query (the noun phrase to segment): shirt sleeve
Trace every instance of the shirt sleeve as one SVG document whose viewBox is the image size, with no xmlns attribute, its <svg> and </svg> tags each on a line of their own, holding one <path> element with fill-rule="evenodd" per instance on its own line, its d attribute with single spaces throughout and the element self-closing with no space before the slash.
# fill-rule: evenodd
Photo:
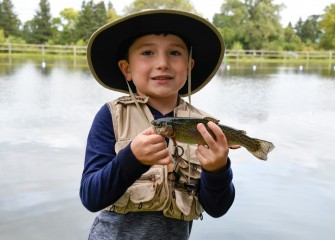
<svg viewBox="0 0 335 240">
<path fill-rule="evenodd" d="M 128 187 L 132 185 L 141 175 L 149 169 L 149 167 L 142 164 L 138 161 L 131 151 L 130 144 L 125 148 L 121 150 L 117 155 L 115 152 L 115 138 L 111 114 L 106 103 L 97 113 L 92 124 L 87 140 L 84 168 L 81 181 L 80 192 L 80 197 L 83 204 L 87 209 L 93 212 L 99 211 L 107 207 L 115 202 L 124 194 Z"/>
<path fill-rule="evenodd" d="M 200 184 L 199 196 L 199 200 L 201 204 L 204 209 L 210 216 L 215 217 L 220 217 L 224 215 L 229 209 L 233 203 L 235 196 L 235 190 L 234 186 L 232 182 L 233 176 L 230 159 L 229 158 L 227 164 L 225 168 L 215 173 L 209 172 L 202 170 Z"/>
</svg>

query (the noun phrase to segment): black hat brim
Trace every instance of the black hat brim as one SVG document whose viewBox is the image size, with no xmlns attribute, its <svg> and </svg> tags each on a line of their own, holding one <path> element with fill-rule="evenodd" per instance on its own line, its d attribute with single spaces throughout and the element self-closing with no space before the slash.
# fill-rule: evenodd
<svg viewBox="0 0 335 240">
<path fill-rule="evenodd" d="M 143 35 L 155 33 L 169 33 L 174 34 L 188 40 L 188 42 L 192 47 L 192 58 L 196 61 L 192 70 L 191 92 L 192 94 L 198 91 L 206 85 L 212 78 L 220 66 L 224 55 L 225 48 L 223 40 L 217 29 L 210 23 L 206 20 L 196 15 L 186 12 L 175 10 L 163 10 L 151 10 L 139 12 L 114 21 L 103 26 L 94 33 L 91 37 L 88 44 L 87 51 L 88 64 L 93 75 L 100 84 L 109 89 L 121 92 L 128 93 L 128 87 L 124 76 L 117 65 L 120 58 L 120 51 L 127 41 Z M 188 94 L 188 87 L 186 83 L 179 92 L 182 97 Z M 134 85 L 132 85 L 133 91 L 136 92 Z"/>
</svg>

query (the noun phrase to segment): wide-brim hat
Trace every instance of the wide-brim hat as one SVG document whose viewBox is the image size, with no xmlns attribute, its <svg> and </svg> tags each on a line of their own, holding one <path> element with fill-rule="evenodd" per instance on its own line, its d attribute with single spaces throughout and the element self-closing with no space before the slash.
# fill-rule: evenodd
<svg viewBox="0 0 335 240">
<path fill-rule="evenodd" d="M 122 49 L 130 47 L 126 43 L 140 36 L 155 33 L 167 33 L 174 34 L 185 40 L 188 45 L 192 46 L 192 57 L 195 61 L 191 74 L 191 93 L 193 94 L 203 88 L 214 76 L 221 64 L 224 55 L 225 47 L 222 37 L 218 30 L 209 22 L 200 16 L 187 12 L 176 10 L 158 9 L 160 10 L 148 10 L 135 13 L 116 20 L 103 26 L 93 33 L 88 43 L 87 54 L 89 68 L 96 79 L 101 85 L 109 89 L 125 93 L 129 92 L 125 78 L 118 66 L 118 61 L 124 58 L 126 49 Z M 182 97 L 188 94 L 188 87 L 186 83 L 179 92 Z M 131 88 L 136 93 L 136 87 L 131 83 Z"/>
</svg>

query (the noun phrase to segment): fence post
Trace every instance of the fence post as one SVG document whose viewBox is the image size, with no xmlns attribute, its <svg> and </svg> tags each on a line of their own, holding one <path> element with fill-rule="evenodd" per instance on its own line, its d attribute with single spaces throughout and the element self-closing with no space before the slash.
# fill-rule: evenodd
<svg viewBox="0 0 335 240">
<path fill-rule="evenodd" d="M 45 53 L 45 45 L 43 44 L 41 45 L 42 49 L 42 54 L 44 57 Z"/>
<path fill-rule="evenodd" d="M 77 48 L 75 45 L 73 50 L 74 54 L 74 62 L 73 63 L 75 67 L 76 65 L 76 58 L 77 52 Z"/>
<path fill-rule="evenodd" d="M 309 63 L 310 53 L 309 51 L 306 52 L 307 64 Z"/>
<path fill-rule="evenodd" d="M 284 59 L 284 63 L 286 61 L 287 51 L 284 50 L 283 53 Z"/>
<path fill-rule="evenodd" d="M 329 54 L 329 69 L 331 69 L 332 61 L 332 52 L 330 49 Z"/>
<path fill-rule="evenodd" d="M 74 58 L 76 58 L 76 46 L 73 46 L 73 50 Z"/>
<path fill-rule="evenodd" d="M 11 44 L 11 43 L 9 43 L 8 46 L 8 51 L 11 58 L 12 49 Z"/>
</svg>

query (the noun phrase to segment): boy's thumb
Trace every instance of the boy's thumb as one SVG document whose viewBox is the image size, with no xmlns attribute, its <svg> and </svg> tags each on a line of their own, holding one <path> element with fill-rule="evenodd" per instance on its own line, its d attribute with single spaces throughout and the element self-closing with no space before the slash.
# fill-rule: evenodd
<svg viewBox="0 0 335 240">
<path fill-rule="evenodd" d="M 151 127 L 150 127 L 142 132 L 143 135 L 151 135 L 156 133 L 156 131 L 152 125 Z"/>
</svg>

